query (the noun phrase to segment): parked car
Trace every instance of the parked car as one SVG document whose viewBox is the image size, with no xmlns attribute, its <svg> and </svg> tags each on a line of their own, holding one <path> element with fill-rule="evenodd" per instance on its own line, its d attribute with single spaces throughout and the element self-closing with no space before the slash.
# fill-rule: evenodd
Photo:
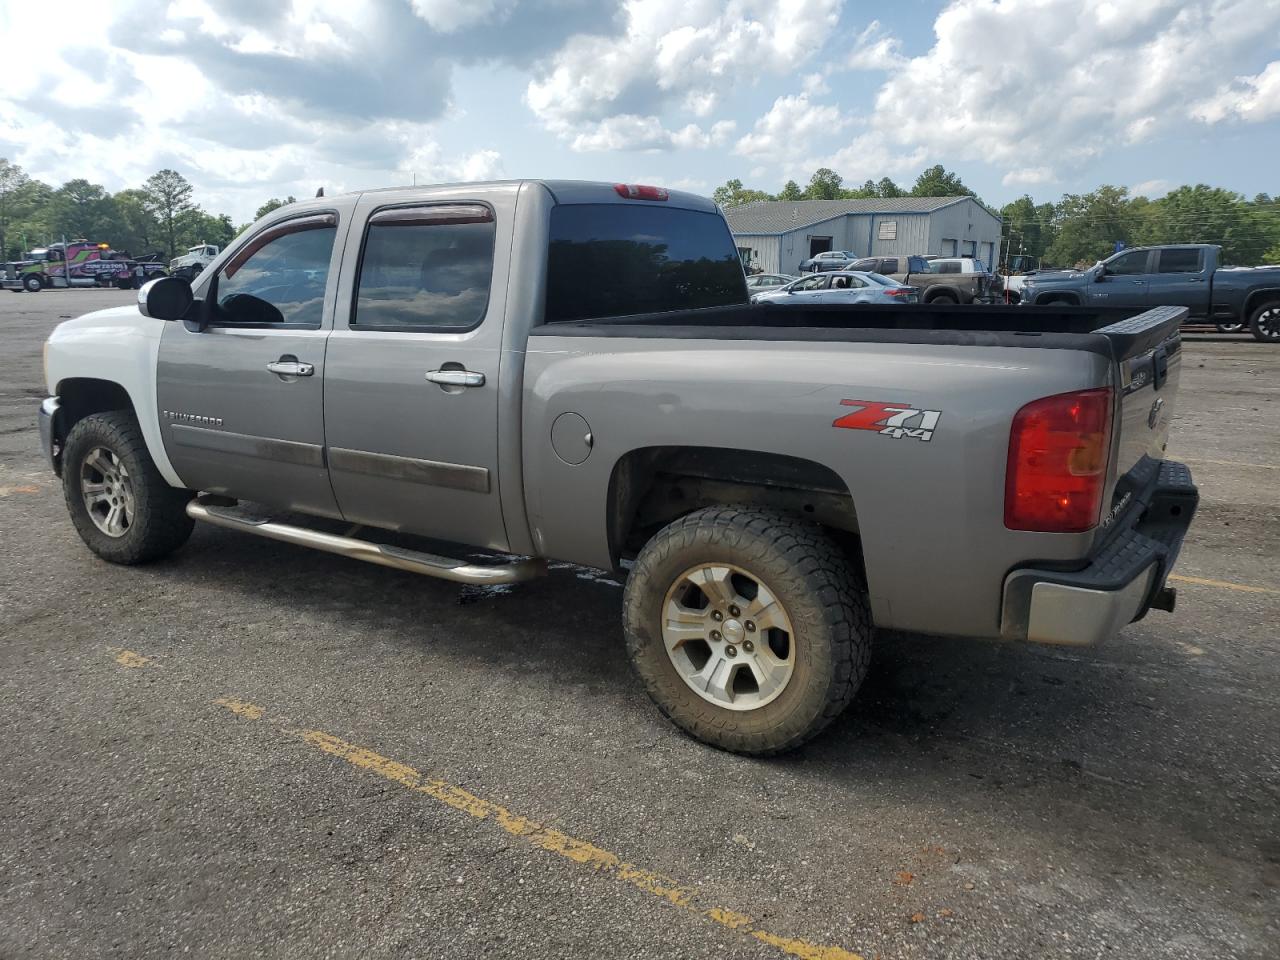
<svg viewBox="0 0 1280 960">
<path fill-rule="evenodd" d="M 833 250 L 817 254 L 801 262 L 798 268 L 798 273 L 809 273 L 843 269 L 855 259 L 856 255 L 847 251 Z"/>
<path fill-rule="evenodd" d="M 662 711 L 690 734 L 728 750 L 765 755 L 793 748 L 821 731 L 850 701 L 867 671 L 875 628 L 1063 644 L 1095 644 L 1153 608 L 1172 610 L 1174 597 L 1165 583 L 1198 500 L 1187 468 L 1164 459 L 1181 366 L 1178 308 L 1151 309 L 1117 324 L 1046 308 L 974 307 L 967 311 L 836 303 L 797 308 L 750 304 L 734 239 L 712 200 L 640 185 L 528 181 L 398 189 L 303 200 L 268 214 L 222 252 L 194 283 L 162 277 L 138 291 L 138 304 L 91 313 L 57 326 L 47 343 L 40 435 L 79 536 L 103 560 L 138 565 L 178 550 L 199 522 L 456 582 L 503 585 L 543 574 L 549 558 L 616 571 L 624 578 L 623 635 L 638 678 Z M 217 578 L 194 556 L 163 575 Z M 448 558 L 419 538 L 462 545 Z M 274 570 L 306 560 L 280 556 L 268 563 Z"/>
<path fill-rule="evenodd" d="M 913 287 L 905 286 L 878 274 L 839 271 L 811 275 L 797 279 L 781 288 L 752 295 L 752 302 L 797 305 L 820 303 L 869 303 L 888 304 L 917 302 L 917 290 Z"/>
<path fill-rule="evenodd" d="M 953 258 L 913 256 L 882 256 L 860 259 L 849 265 L 849 269 L 877 272 L 902 283 L 918 287 L 921 302 L 942 304 L 955 303 L 994 302 L 1001 298 L 1003 289 L 997 276 L 991 273 L 983 261 L 966 257 Z"/>
<path fill-rule="evenodd" d="M 1221 266 L 1222 247 L 1209 244 L 1177 244 L 1127 249 L 1083 271 L 1039 272 L 1025 279 L 1022 290 L 1024 303 L 1089 305 L 1143 308 L 1167 304 L 1187 307 L 1189 322 L 1216 322 L 1224 332 L 1237 332 L 1238 324 L 1247 323 L 1254 337 L 1262 342 L 1280 343 L 1280 267 L 1237 268 Z"/>
<path fill-rule="evenodd" d="M 750 292 L 756 292 L 768 289 L 775 289 L 790 283 L 796 279 L 794 276 L 778 274 L 756 274 L 747 277 L 747 287 Z"/>
</svg>

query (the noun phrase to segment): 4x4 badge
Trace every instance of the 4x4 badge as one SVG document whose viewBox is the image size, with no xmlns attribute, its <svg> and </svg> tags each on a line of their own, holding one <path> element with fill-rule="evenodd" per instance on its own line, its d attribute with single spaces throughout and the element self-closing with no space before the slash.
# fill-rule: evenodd
<svg viewBox="0 0 1280 960">
<path fill-rule="evenodd" d="M 831 426 L 838 428 L 868 430 L 897 439 L 912 438 L 927 442 L 931 440 L 940 418 L 942 411 L 914 408 L 910 404 L 844 399 L 841 405 L 859 407 L 857 411 L 836 419 Z"/>
</svg>

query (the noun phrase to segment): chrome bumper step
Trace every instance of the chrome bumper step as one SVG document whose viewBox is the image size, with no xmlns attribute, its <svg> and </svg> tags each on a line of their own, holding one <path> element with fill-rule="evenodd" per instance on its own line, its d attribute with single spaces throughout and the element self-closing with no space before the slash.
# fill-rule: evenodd
<svg viewBox="0 0 1280 960">
<path fill-rule="evenodd" d="M 501 564 L 480 565 L 418 551 L 318 531 L 265 518 L 238 515 L 224 497 L 195 497 L 185 508 L 189 517 L 215 525 L 375 564 L 464 584 L 482 585 L 519 583 L 540 577 L 546 572 L 545 560 L 524 558 Z"/>
</svg>

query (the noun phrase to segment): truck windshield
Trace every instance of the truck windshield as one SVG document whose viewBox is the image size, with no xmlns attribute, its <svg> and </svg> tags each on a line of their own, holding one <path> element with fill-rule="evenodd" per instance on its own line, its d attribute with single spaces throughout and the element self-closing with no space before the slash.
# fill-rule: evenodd
<svg viewBox="0 0 1280 960">
<path fill-rule="evenodd" d="M 603 204 L 557 205 L 551 213 L 545 321 L 549 323 L 748 303 L 743 265 L 726 223 L 718 214 L 657 205 Z"/>
</svg>

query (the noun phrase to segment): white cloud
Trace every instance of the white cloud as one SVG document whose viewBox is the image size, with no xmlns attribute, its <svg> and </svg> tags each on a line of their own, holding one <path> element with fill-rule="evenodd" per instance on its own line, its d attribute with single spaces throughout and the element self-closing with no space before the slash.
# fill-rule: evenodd
<svg viewBox="0 0 1280 960">
<path fill-rule="evenodd" d="M 1193 105 L 1191 115 L 1195 118 L 1209 124 L 1230 120 L 1259 123 L 1280 115 L 1280 60 L 1270 62 L 1258 75 L 1236 77 L 1232 83 L 1223 86 L 1212 96 Z"/>
<path fill-rule="evenodd" d="M 494 25 L 499 24 L 515 5 L 515 0 L 411 0 L 411 5 L 415 13 L 435 29 L 443 33 L 451 33 L 463 28 L 483 23 Z"/>
<path fill-rule="evenodd" d="M 1165 179 L 1151 179 L 1132 185 L 1129 189 L 1131 196 L 1144 196 L 1150 199 L 1157 199 L 1165 195 L 1174 186 L 1173 182 Z"/>
<path fill-rule="evenodd" d="M 787 75 L 808 61 L 824 44 L 840 16 L 842 0 L 814 5 L 806 0 L 744 0 L 729 6 L 711 0 L 626 0 L 624 32 L 619 36 L 582 35 L 570 38 L 550 60 L 542 65 L 526 90 L 526 102 L 547 129 L 570 141 L 575 149 L 665 149 L 664 144 L 680 146 L 676 137 L 664 135 L 658 118 L 669 108 L 678 107 L 701 118 L 712 114 L 725 94 L 741 83 L 753 83 L 763 75 Z"/>
<path fill-rule="evenodd" d="M 1023 167 L 1012 170 L 1004 175 L 1001 182 L 1006 186 L 1029 186 L 1050 183 L 1056 181 L 1056 175 L 1052 168 L 1047 166 Z"/>
<path fill-rule="evenodd" d="M 1079 166 L 1122 143 L 1143 143 L 1176 129 L 1192 115 L 1208 123 L 1231 117 L 1259 121 L 1280 112 L 1280 66 L 1228 84 L 1230 66 L 1274 49 L 1274 34 L 1280 27 L 1280 4 L 1242 0 L 1040 0 L 953 0 L 935 19 L 935 44 L 920 56 L 904 57 L 900 44 L 874 23 L 855 39 L 848 66 L 886 71 L 868 133 L 858 138 L 860 151 L 847 148 L 839 155 L 894 158 L 917 154 L 951 165 L 966 159 L 1009 169 L 1008 183 L 1049 183 L 1055 170 Z M 1207 90 L 1219 90 L 1211 99 L 1189 108 Z"/>
<path fill-rule="evenodd" d="M 734 148 L 734 152 L 754 160 L 777 163 L 795 160 L 807 153 L 816 139 L 836 132 L 846 125 L 847 121 L 840 106 L 812 103 L 806 94 L 778 97 L 768 112 L 757 120 L 752 131 L 740 138 Z"/>
<path fill-rule="evenodd" d="M 606 118 L 579 131 L 570 142 L 571 149 L 581 152 L 606 151 L 610 150 L 661 151 L 677 148 L 698 149 L 722 145 L 732 133 L 736 125 L 733 121 L 719 121 L 706 130 L 696 124 L 688 124 L 677 130 L 668 130 L 657 116 L 618 115 Z"/>
</svg>

